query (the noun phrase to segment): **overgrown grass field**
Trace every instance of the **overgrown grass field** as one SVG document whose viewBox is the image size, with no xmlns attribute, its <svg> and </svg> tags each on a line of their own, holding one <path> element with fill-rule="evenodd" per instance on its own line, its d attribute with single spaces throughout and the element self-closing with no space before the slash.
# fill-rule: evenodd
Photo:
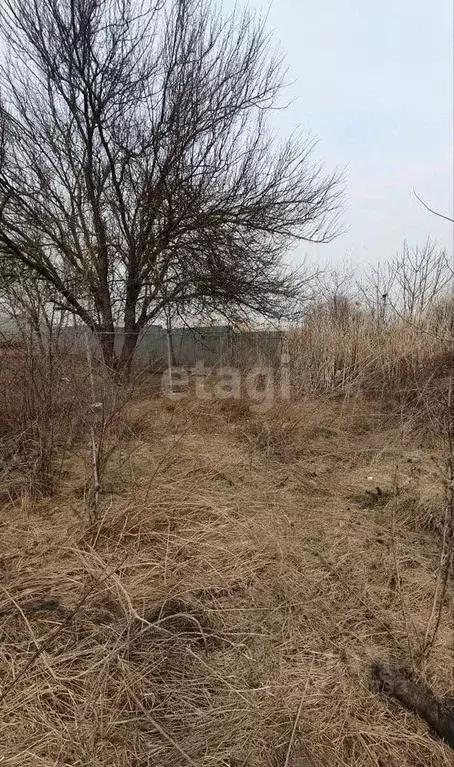
<svg viewBox="0 0 454 767">
<path fill-rule="evenodd" d="M 424 722 L 375 692 L 370 681 L 371 664 L 380 659 L 402 665 L 444 697 L 454 693 L 453 612 L 449 515 L 452 489 L 449 471 L 451 457 L 450 342 L 405 324 L 381 332 L 350 314 L 341 321 L 328 314 L 291 335 L 292 385 L 290 401 L 277 400 L 264 412 L 252 412 L 246 399 L 199 402 L 192 394 L 182 399 L 163 397 L 157 379 L 144 375 L 131 387 L 116 387 L 96 372 L 95 382 L 103 413 L 93 413 L 88 375 L 83 362 L 30 356 L 26 349 L 2 358 L 2 483 L 0 529 L 0 764 L 20 767 L 66 765 L 200 767 L 405 767 L 453 765 L 453 751 L 430 735 Z M 99 492 L 93 490 L 92 428 L 98 452 Z"/>
</svg>

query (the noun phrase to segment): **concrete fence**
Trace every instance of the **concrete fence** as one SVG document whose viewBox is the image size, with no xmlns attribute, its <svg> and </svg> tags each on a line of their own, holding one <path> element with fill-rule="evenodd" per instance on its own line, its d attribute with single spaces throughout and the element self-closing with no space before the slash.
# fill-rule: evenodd
<svg viewBox="0 0 454 767">
<path fill-rule="evenodd" d="M 283 350 L 284 332 L 277 330 L 235 331 L 228 326 L 175 327 L 169 334 L 163 326 L 149 326 L 140 336 L 135 353 L 135 359 L 140 362 L 166 366 L 170 357 L 172 365 L 182 367 L 191 367 L 202 361 L 206 366 L 220 365 L 231 366 L 240 366 L 261 362 L 268 364 L 278 364 Z M 60 345 L 72 353 L 85 353 L 87 333 L 93 357 L 100 357 L 99 341 L 83 327 L 66 326 L 54 331 Z M 0 318 L 0 340 L 7 342 L 20 342 L 25 326 L 10 319 Z M 123 345 L 123 330 L 118 328 L 115 335 L 115 346 L 118 352 Z M 48 337 L 48 331 L 43 328 L 42 338 Z"/>
</svg>

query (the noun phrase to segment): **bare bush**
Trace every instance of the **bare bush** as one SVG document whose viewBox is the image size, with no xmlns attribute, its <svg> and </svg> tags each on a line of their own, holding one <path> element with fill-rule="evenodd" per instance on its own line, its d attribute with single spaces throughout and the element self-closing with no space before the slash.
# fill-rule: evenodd
<svg viewBox="0 0 454 767">
<path fill-rule="evenodd" d="M 0 383 L 3 394 L 0 407 L 1 484 L 3 497 L 11 499 L 25 491 L 35 494 L 46 495 L 52 493 L 61 474 L 64 456 L 74 440 L 81 435 L 78 411 L 82 408 L 79 388 L 78 397 L 74 391 L 74 368 L 72 371 L 67 357 L 58 355 L 52 346 L 48 346 L 47 354 L 43 355 L 39 346 L 26 340 L 22 343 L 16 343 L 12 348 L 6 345 L 1 348 Z"/>
</svg>

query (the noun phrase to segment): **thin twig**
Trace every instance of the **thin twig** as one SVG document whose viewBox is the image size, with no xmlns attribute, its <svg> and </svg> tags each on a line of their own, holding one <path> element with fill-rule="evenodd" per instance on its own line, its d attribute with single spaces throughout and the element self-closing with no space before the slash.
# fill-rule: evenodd
<svg viewBox="0 0 454 767">
<path fill-rule="evenodd" d="M 396 520 L 395 508 L 393 505 L 392 514 L 392 533 L 391 537 L 392 541 L 392 550 L 395 570 L 396 582 L 398 592 L 405 625 L 410 660 L 413 672 L 415 669 L 415 662 L 411 638 L 411 636 L 415 636 L 417 640 L 418 636 L 413 622 L 409 616 L 407 611 L 407 607 L 402 589 L 402 583 L 397 551 L 395 526 Z M 410 621 L 412 628 L 412 632 L 410 632 Z"/>
<path fill-rule="evenodd" d="M 133 692 L 129 686 L 128 688 L 129 693 L 134 702 L 146 718 L 163 738 L 168 743 L 180 754 L 191 767 L 199 767 L 192 759 L 174 739 L 151 715 L 145 708 L 141 702 Z"/>
<path fill-rule="evenodd" d="M 400 643 L 385 620 L 374 610 L 366 602 L 354 589 L 348 582 L 339 572 L 336 567 L 332 564 L 318 551 L 314 548 L 309 548 L 308 550 L 319 559 L 323 565 L 346 589 L 363 607 L 368 615 L 378 622 L 392 640 L 396 647 L 400 647 Z"/>
<path fill-rule="evenodd" d="M 90 443 L 92 459 L 92 467 L 93 489 L 94 492 L 93 501 L 95 509 L 97 508 L 99 499 L 100 484 L 99 477 L 99 450 L 96 442 L 95 431 L 93 425 L 90 428 Z M 86 329 L 84 334 L 85 338 L 86 353 L 91 393 L 91 407 L 94 415 L 96 412 L 97 403 L 96 401 L 92 357 L 87 331 Z"/>
<path fill-rule="evenodd" d="M 288 767 L 291 754 L 298 724 L 300 719 L 301 713 L 312 671 L 314 660 L 314 656 L 312 656 L 312 659 L 305 685 L 301 698 L 298 709 L 293 726 L 291 735 L 288 747 L 284 764 L 284 767 Z"/>
</svg>

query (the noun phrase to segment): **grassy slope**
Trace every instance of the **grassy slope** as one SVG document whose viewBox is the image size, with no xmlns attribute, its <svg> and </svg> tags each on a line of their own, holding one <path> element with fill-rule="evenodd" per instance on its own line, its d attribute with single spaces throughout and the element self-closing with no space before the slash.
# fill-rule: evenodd
<svg viewBox="0 0 454 767">
<path fill-rule="evenodd" d="M 433 651 L 423 664 L 417 658 L 431 612 L 440 548 L 437 532 L 441 454 L 438 445 L 421 447 L 407 427 L 361 402 L 340 402 L 327 398 L 306 400 L 255 417 L 240 403 L 211 406 L 154 400 L 137 402 L 128 413 L 128 426 L 108 469 L 97 520 L 88 531 L 83 498 L 82 462 L 75 458 L 68 462 L 66 485 L 54 499 L 5 507 L 1 516 L 0 676 L 5 691 L 48 636 L 50 644 L 10 689 L 1 704 L 0 749 L 1 765 L 83 765 L 237 767 L 330 767 L 334 765 L 393 767 L 454 764 L 453 752 L 430 737 L 424 724 L 369 690 L 369 662 L 381 657 L 414 666 L 441 695 L 454 689 L 453 609 L 446 605 Z M 32 613 L 28 603 L 47 595 L 58 597 L 60 608 Z M 85 592 L 89 594 L 76 615 L 51 638 Z"/>
</svg>

